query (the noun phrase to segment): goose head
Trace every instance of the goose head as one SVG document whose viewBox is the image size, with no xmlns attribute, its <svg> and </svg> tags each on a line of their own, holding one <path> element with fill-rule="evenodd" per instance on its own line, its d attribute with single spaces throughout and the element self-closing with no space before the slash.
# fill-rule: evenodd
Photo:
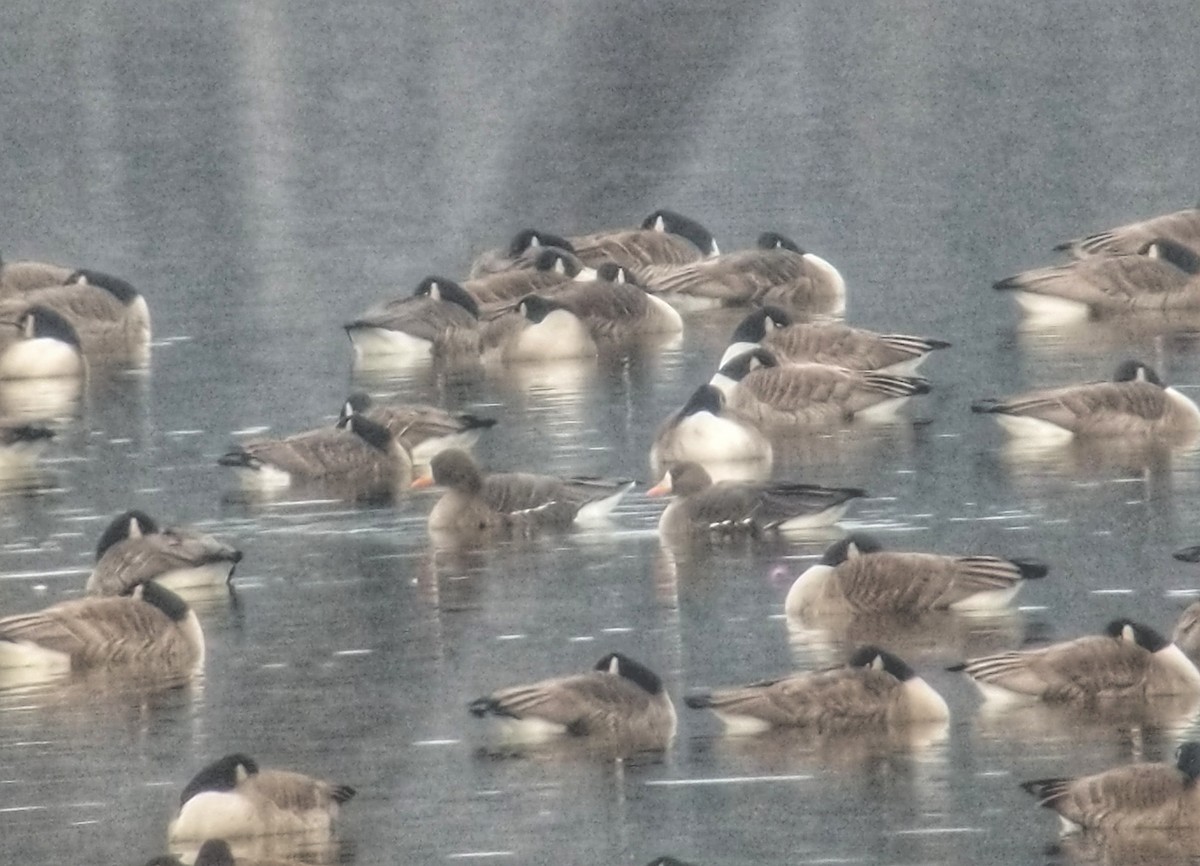
<svg viewBox="0 0 1200 866">
<path fill-rule="evenodd" d="M 427 297 L 433 300 L 456 304 L 467 310 L 473 317 L 478 318 L 480 314 L 478 303 L 461 285 L 447 278 L 435 276 L 430 276 L 423 279 L 414 291 L 414 297 Z"/>
<path fill-rule="evenodd" d="M 602 671 L 619 676 L 635 684 L 651 695 L 660 695 L 663 691 L 663 683 L 659 677 L 642 664 L 621 653 L 614 652 L 604 655 L 592 668 L 597 671 Z"/>
<path fill-rule="evenodd" d="M 689 240 L 706 256 L 719 255 L 719 249 L 713 235 L 697 221 L 671 210 L 659 209 L 647 216 L 640 225 L 642 229 L 676 234 Z"/>
</svg>

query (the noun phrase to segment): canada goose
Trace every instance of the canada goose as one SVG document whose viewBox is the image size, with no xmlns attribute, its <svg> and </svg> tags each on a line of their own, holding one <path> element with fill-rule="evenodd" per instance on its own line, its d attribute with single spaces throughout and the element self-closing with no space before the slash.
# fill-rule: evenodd
<svg viewBox="0 0 1200 866">
<path fill-rule="evenodd" d="M 39 304 L 21 308 L 7 307 L 0 309 L 0 379 L 78 378 L 86 375 L 87 365 L 78 334 L 70 322 L 52 308 Z"/>
<path fill-rule="evenodd" d="M 682 265 L 719 254 L 719 249 L 711 233 L 696 221 L 673 211 L 660 209 L 646 217 L 639 228 L 610 230 L 569 238 L 577 256 L 587 265 L 598 266 L 606 261 L 612 261 L 639 275 L 646 266 L 663 265 Z"/>
<path fill-rule="evenodd" d="M 772 459 L 772 447 L 770 441 L 752 420 L 728 408 L 723 393 L 714 386 L 706 384 L 697 389 L 683 406 L 659 427 L 651 452 L 651 462 L 657 467 L 681 461 L 692 461 L 706 464 L 715 462 L 740 461 L 760 461 L 769 463 Z"/>
<path fill-rule="evenodd" d="M 676 712 L 660 678 L 646 667 L 621 653 L 608 653 L 588 672 L 501 689 L 471 702 L 468 710 L 477 717 L 495 717 L 510 737 L 521 739 L 544 739 L 559 735 L 602 737 L 635 741 L 644 748 L 665 748 L 674 736 L 676 728 Z"/>
<path fill-rule="evenodd" d="M 913 395 L 928 393 L 930 386 L 927 380 L 917 377 L 899 376 L 869 371 L 858 371 L 816 363 L 781 366 L 774 354 L 761 347 L 734 358 L 722 367 L 709 383 L 722 391 L 730 408 L 764 427 L 826 428 L 850 423 L 858 419 L 889 420 L 904 402 Z"/>
<path fill-rule="evenodd" d="M 564 478 L 528 473 L 484 473 L 469 454 L 459 449 L 448 449 L 437 454 L 430 462 L 431 473 L 417 478 L 412 485 L 416 489 L 436 485 L 448 489 L 429 514 L 428 527 L 435 531 L 480 531 L 508 527 L 533 528 L 565 528 L 578 520 L 593 521 L 607 516 L 635 482 L 626 480 L 585 477 Z"/>
<path fill-rule="evenodd" d="M 995 283 L 993 288 L 1013 292 L 1023 311 L 1039 324 L 1058 324 L 1084 320 L 1096 315 L 1142 312 L 1158 312 L 1200 309 L 1200 254 L 1170 240 L 1155 239 L 1134 252 L 1112 256 L 1094 256 L 1055 266 L 1026 271 Z"/>
<path fill-rule="evenodd" d="M 992 415 L 1009 433 L 1051 443 L 1067 441 L 1073 437 L 1115 437 L 1165 439 L 1188 437 L 1200 431 L 1200 409 L 1193 401 L 1174 389 L 1165 386 L 1153 368 L 1132 359 L 1119 365 L 1112 381 L 1082 384 L 1035 391 L 1005 399 L 985 399 L 972 404 L 972 411 Z"/>
<path fill-rule="evenodd" d="M 945 721 L 949 718 L 948 707 L 943 698 L 896 655 L 873 646 L 864 646 L 854 652 L 845 666 L 826 670 L 802 673 L 734 688 L 691 692 L 685 698 L 686 705 L 695 709 L 711 709 L 725 725 L 730 734 L 755 734 L 777 727 L 801 727 L 820 732 L 843 731 L 869 726 Z"/>
<path fill-rule="evenodd" d="M 1082 830 L 1115 831 L 1156 828 L 1167 829 L 1200 826 L 1200 787 L 1196 784 L 1200 771 L 1200 742 L 1186 742 L 1178 749 L 1176 764 L 1160 762 L 1125 765 L 1086 777 L 1041 779 L 1022 783 L 1021 788 L 1038 798 L 1040 806 L 1054 810 L 1059 814 L 1063 834 Z"/>
<path fill-rule="evenodd" d="M 36 261 L 6 261 L 0 255 L 0 299 L 13 295 L 44 287 L 65 284 L 69 277 L 74 273 L 74 269 L 59 265 Z"/>
<path fill-rule="evenodd" d="M 457 283 L 444 277 L 430 276 L 422 280 L 410 297 L 378 305 L 344 326 L 358 358 L 375 355 L 430 356 L 437 357 L 476 354 L 479 350 L 479 304 Z"/>
<path fill-rule="evenodd" d="M 576 282 L 590 282 L 596 278 L 596 270 L 586 266 L 572 253 L 556 247 L 548 247 L 541 250 L 535 258 L 533 269 L 511 270 L 468 281 L 462 284 L 462 288 L 475 299 L 483 317 L 511 307 L 524 296 L 531 294 L 551 294 Z"/>
<path fill-rule="evenodd" d="M 845 308 L 845 283 L 837 269 L 824 259 L 803 250 L 791 239 L 776 233 L 763 233 L 758 239 L 755 249 L 730 252 L 678 267 L 645 269 L 641 275 L 649 291 L 706 299 L 722 305 L 755 304 L 775 304 L 812 312 L 839 313 Z"/>
<path fill-rule="evenodd" d="M 684 462 L 673 465 L 658 484 L 646 492 L 651 497 L 674 494 L 674 498 L 663 511 L 658 526 L 660 533 L 667 535 L 683 535 L 697 533 L 741 534 L 760 535 L 771 530 L 786 530 L 828 526 L 836 522 L 848 508 L 850 500 L 868 495 L 864 490 L 856 488 L 834 488 L 798 483 L 752 483 L 729 481 L 714 483 L 709 473 L 697 462 Z"/>
<path fill-rule="evenodd" d="M 192 839 L 229 838 L 307 832 L 327 832 L 332 830 L 341 805 L 349 801 L 356 793 L 354 787 L 337 785 L 295 772 L 260 768 L 257 762 L 243 754 L 235 753 L 218 759 L 198 772 L 182 791 L 179 814 L 169 824 L 168 836 L 171 841 Z"/>
<path fill-rule="evenodd" d="M 96 548 L 96 563 L 86 585 L 86 594 L 96 596 L 121 595 L 140 583 L 153 579 L 161 585 L 174 589 L 202 586 L 224 585 L 229 581 L 237 564 L 242 560 L 242 552 L 209 535 L 175 527 L 160 529 L 156 522 L 141 510 L 129 510 L 117 515 L 101 535 Z"/>
<path fill-rule="evenodd" d="M 1032 650 L 1007 652 L 973 659 L 949 669 L 969 675 L 985 697 L 1008 701 L 1024 698 L 1050 701 L 1107 700 L 1140 700 L 1161 695 L 1200 694 L 1200 672 L 1178 647 L 1150 628 L 1127 619 L 1117 619 L 1108 624 L 1103 635 L 1090 635 Z"/>
<path fill-rule="evenodd" d="M 584 322 L 597 343 L 606 344 L 619 343 L 638 336 L 680 333 L 683 329 L 682 317 L 676 310 L 664 301 L 646 292 L 624 268 L 612 262 L 606 262 L 597 269 L 597 277 L 594 281 L 562 286 L 553 296 L 554 302 L 573 313 Z"/>
<path fill-rule="evenodd" d="M 1200 252 L 1200 208 L 1193 207 L 1116 227 L 1084 237 L 1063 242 L 1055 246 L 1055 250 L 1066 251 L 1077 258 L 1093 255 L 1117 255 L 1136 252 L 1153 240 L 1166 239 Z"/>
<path fill-rule="evenodd" d="M 474 445 L 482 432 L 496 425 L 496 419 L 465 413 L 454 413 L 433 406 L 420 404 L 397 404 L 377 405 L 365 392 L 355 392 L 348 397 L 340 415 L 339 422 L 354 413 L 364 414 L 368 418 L 383 425 L 409 449 L 415 465 L 425 465 L 439 451 L 454 447 L 467 449 Z"/>
<path fill-rule="evenodd" d="M 151 335 L 150 312 L 144 297 L 127 281 L 112 275 L 90 270 L 77 270 L 68 277 L 66 284 L 35 289 L 0 303 L 0 317 L 7 318 L 10 314 L 32 305 L 39 305 L 52 309 L 69 322 L 76 334 L 84 356 L 93 361 L 146 363 Z"/>
<path fill-rule="evenodd" d="M 575 253 L 573 244 L 564 237 L 537 229 L 527 228 L 519 231 L 515 234 L 507 247 L 488 250 L 477 256 L 470 267 L 468 279 L 473 280 L 493 274 L 507 271 L 533 268 L 542 249 L 548 247 L 555 247 L 570 253 Z"/>
<path fill-rule="evenodd" d="M 514 310 L 489 322 L 483 340 L 481 357 L 485 360 L 500 360 L 506 362 L 529 362 L 594 357 L 599 351 L 586 323 L 577 315 L 551 297 L 528 295 L 520 300 Z"/>
<path fill-rule="evenodd" d="M 151 581 L 137 585 L 127 595 L 101 598 L 92 597 L 61 602 L 39 611 L 0 618 L 0 668 L 39 668 L 55 673 L 78 670 L 127 666 L 165 676 L 188 675 L 202 668 L 205 650 L 203 634 L 195 613 L 177 594 Z"/>
<path fill-rule="evenodd" d="M 218 459 L 218 464 L 236 469 L 243 487 L 256 490 L 278 490 L 297 482 L 316 481 L 357 489 L 364 493 L 384 492 L 402 487 L 412 479 L 412 458 L 403 444 L 384 427 L 363 415 L 352 414 L 342 419 L 337 427 L 318 428 L 281 439 L 262 439 L 247 441 Z"/>
<path fill-rule="evenodd" d="M 1048 567 L 1036 562 L 985 555 L 956 556 L 914 552 L 884 551 L 875 539 L 862 533 L 854 533 L 828 547 L 819 563 L 810 567 L 795 580 L 785 599 L 785 613 L 790 616 L 854 613 L 917 613 L 930 610 L 990 610 L 1006 606 L 1026 580 L 1044 578 Z"/>
<path fill-rule="evenodd" d="M 751 312 L 738 326 L 718 367 L 761 345 L 770 350 L 782 361 L 789 363 L 822 363 L 854 370 L 871 370 L 907 375 L 913 374 L 930 352 L 950 347 L 948 342 L 920 337 L 892 334 L 880 334 L 867 330 L 834 323 L 820 324 L 794 322 L 790 314 L 778 307 L 766 306 Z"/>
<path fill-rule="evenodd" d="M 32 470 L 48 442 L 54 438 L 55 434 L 51 428 L 43 424 L 31 423 L 0 419 L 0 480 L 12 476 L 26 473 Z"/>
</svg>

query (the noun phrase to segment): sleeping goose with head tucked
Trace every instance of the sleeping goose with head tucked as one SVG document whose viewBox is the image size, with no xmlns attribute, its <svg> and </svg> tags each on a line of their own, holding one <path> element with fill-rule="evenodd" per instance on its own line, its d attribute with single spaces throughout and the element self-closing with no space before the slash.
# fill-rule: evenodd
<svg viewBox="0 0 1200 866">
<path fill-rule="evenodd" d="M 570 253 L 575 253 L 573 245 L 568 239 L 559 235 L 538 229 L 526 228 L 517 232 L 506 247 L 487 250 L 476 257 L 469 270 L 468 279 L 475 280 L 493 274 L 513 270 L 531 269 L 535 267 L 539 255 L 545 247 L 554 247 Z"/>
<path fill-rule="evenodd" d="M 480 310 L 478 302 L 457 283 L 444 277 L 430 276 L 421 281 L 411 296 L 377 305 L 344 326 L 358 360 L 375 356 L 424 357 L 453 357 L 474 356 L 479 352 L 480 330 Z"/>
<path fill-rule="evenodd" d="M 752 419 L 728 407 L 723 392 L 709 383 L 697 389 L 682 407 L 659 426 L 651 451 L 651 462 L 658 472 L 675 462 L 690 461 L 706 464 L 734 462 L 757 462 L 770 463 L 772 459 L 772 446 L 769 439 Z"/>
<path fill-rule="evenodd" d="M 1200 207 L 1193 207 L 1119 226 L 1083 237 L 1063 242 L 1055 246 L 1056 250 L 1065 251 L 1077 258 L 1095 255 L 1117 255 L 1135 253 L 1157 239 L 1168 240 L 1193 250 L 1200 251 Z"/>
</svg>

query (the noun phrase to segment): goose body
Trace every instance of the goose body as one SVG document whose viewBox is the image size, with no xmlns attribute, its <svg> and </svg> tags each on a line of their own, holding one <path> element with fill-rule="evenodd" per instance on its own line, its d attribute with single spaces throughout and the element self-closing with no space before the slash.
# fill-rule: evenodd
<svg viewBox="0 0 1200 866">
<path fill-rule="evenodd" d="M 896 334 L 884 334 L 834 323 L 797 323 L 783 308 L 766 306 L 752 312 L 739 324 L 719 365 L 723 366 L 737 357 L 759 346 L 769 349 L 782 363 L 819 363 L 855 370 L 870 370 L 910 376 L 931 352 L 949 347 L 946 341 Z"/>
<path fill-rule="evenodd" d="M 1133 439 L 1173 439 L 1190 437 L 1200 430 L 1200 407 L 1175 389 L 1166 387 L 1153 369 L 1136 361 L 1126 361 L 1117 369 L 1113 381 L 1092 383 L 1040 390 L 1002 400 L 990 399 L 975 402 L 972 411 L 991 415 L 1011 434 L 1049 442 L 1066 441 L 1074 437 L 1121 437 Z"/>
<path fill-rule="evenodd" d="M 646 285 L 653 292 L 701 298 L 723 305 L 770 304 L 808 311 L 837 314 L 845 308 L 845 283 L 837 269 L 823 258 L 804 251 L 790 239 L 776 233 L 765 233 L 760 236 L 754 249 L 726 253 L 677 267 L 649 269 L 641 273 Z"/>
<path fill-rule="evenodd" d="M 1064 833 L 1086 830 L 1109 832 L 1128 830 L 1175 830 L 1200 827 L 1200 787 L 1196 784 L 1200 771 L 1200 743 L 1188 742 L 1180 747 L 1176 763 L 1141 763 L 1117 767 L 1097 774 L 1075 778 L 1063 777 L 1036 780 L 1022 783 L 1022 788 L 1037 798 L 1040 806 L 1054 810 L 1059 815 Z"/>
<path fill-rule="evenodd" d="M 785 614 L 795 617 L 869 613 L 916 613 L 933 610 L 993 610 L 1008 604 L 1026 580 L 1044 577 L 1048 569 L 1040 563 L 985 555 L 954 556 L 916 552 L 884 551 L 872 537 L 856 532 L 829 547 L 818 564 L 811 566 L 796 579 L 785 600 Z"/>
<path fill-rule="evenodd" d="M 0 668 L 37 668 L 55 673 L 102 668 L 126 668 L 168 676 L 188 675 L 202 668 L 205 649 L 203 634 L 195 612 L 175 593 L 151 581 L 135 587 L 128 595 L 65 601 L 36 612 L 0 618 Z"/>
<path fill-rule="evenodd" d="M 684 405 L 659 427 L 651 452 L 651 462 L 659 468 L 680 461 L 692 461 L 705 464 L 746 461 L 771 462 L 772 448 L 770 441 L 754 421 L 729 408 L 722 392 L 712 385 L 705 385 L 696 390 Z"/>
<path fill-rule="evenodd" d="M 489 323 L 484 340 L 482 357 L 486 360 L 499 360 L 505 362 L 534 362 L 593 357 L 598 353 L 598 348 L 586 322 L 554 298 L 537 295 L 528 295 L 520 300 L 515 309 L 506 313 Z"/>
<path fill-rule="evenodd" d="M 824 429 L 848 424 L 856 420 L 889 420 L 911 396 L 928 393 L 929 382 L 919 377 L 900 376 L 870 371 L 858 371 L 816 363 L 810 363 L 782 366 L 771 352 L 760 348 L 739 356 L 721 367 L 710 383 L 722 391 L 731 409 L 765 428 Z"/>
<path fill-rule="evenodd" d="M 639 277 L 647 266 L 688 264 L 719 253 L 715 239 L 706 228 L 694 220 L 670 210 L 658 210 L 646 217 L 638 228 L 610 230 L 569 238 L 577 256 L 586 264 L 596 267 L 611 260 Z"/>
<path fill-rule="evenodd" d="M 430 531 L 477 532 L 505 528 L 566 528 L 578 520 L 593 521 L 607 516 L 634 483 L 626 480 L 583 477 L 567 478 L 529 473 L 484 473 L 467 453 L 457 449 L 450 449 L 435 455 L 430 465 L 431 473 L 415 480 L 413 487 L 440 486 L 447 490 L 431 511 L 428 521 Z"/>
<path fill-rule="evenodd" d="M 322 834 L 332 831 L 341 806 L 356 794 L 353 788 L 324 781 L 296 772 L 260 768 L 254 760 L 242 754 L 232 754 L 217 760 L 200 771 L 186 786 L 181 796 L 179 813 L 170 823 L 168 832 L 170 841 L 222 838 L 226 839 L 294 833 Z"/>
<path fill-rule="evenodd" d="M 357 392 L 349 396 L 338 421 L 356 413 L 362 414 L 371 420 L 384 426 L 408 448 L 414 465 L 426 465 L 435 454 L 448 448 L 468 449 L 474 445 L 483 431 L 492 428 L 497 420 L 468 413 L 451 412 L 434 406 L 419 404 L 375 404 L 365 392 Z"/>
<path fill-rule="evenodd" d="M 645 291 L 623 267 L 607 261 L 597 271 L 597 280 L 564 286 L 554 296 L 553 300 L 561 307 L 568 310 L 584 322 L 596 342 L 603 345 L 618 343 L 641 336 L 680 333 L 683 329 L 682 317 L 676 310 L 664 301 Z"/>
<path fill-rule="evenodd" d="M 43 379 L 78 379 L 85 376 L 88 368 L 78 333 L 66 318 L 50 307 L 37 304 L 18 309 L 0 307 L 0 380 Z"/>
<path fill-rule="evenodd" d="M 1056 246 L 1056 250 L 1066 251 L 1077 258 L 1095 255 L 1119 255 L 1137 252 L 1155 240 L 1165 239 L 1200 252 L 1200 208 L 1193 207 L 1123 225 L 1083 237 L 1063 242 Z"/>
<path fill-rule="evenodd" d="M 422 280 L 411 296 L 379 305 L 344 326 L 358 359 L 379 355 L 422 357 L 451 357 L 478 354 L 480 344 L 479 304 L 460 285 L 444 277 L 431 276 Z"/>
<path fill-rule="evenodd" d="M 782 727 L 799 727 L 822 733 L 857 730 L 870 727 L 944 721 L 950 717 L 946 701 L 904 662 L 892 654 L 871 645 L 858 649 L 843 667 L 804 673 L 735 688 L 693 692 L 685 698 L 686 705 L 695 709 L 711 709 L 725 725 L 730 734 L 751 734 Z"/>
<path fill-rule="evenodd" d="M 563 735 L 606 738 L 631 742 L 643 748 L 665 748 L 674 737 L 677 721 L 674 706 L 660 678 L 646 667 L 623 654 L 609 652 L 588 672 L 500 689 L 471 703 L 468 708 L 473 715 L 497 720 L 506 734 L 514 739 L 538 740 Z"/>
<path fill-rule="evenodd" d="M 280 439 L 259 439 L 246 442 L 221 457 L 218 462 L 236 470 L 243 487 L 254 490 L 278 490 L 298 482 L 315 481 L 358 489 L 364 492 L 394 490 L 408 484 L 412 475 L 412 458 L 402 443 L 382 426 L 361 415 L 353 414 L 341 421 L 338 427 L 319 428 Z"/>
<path fill-rule="evenodd" d="M 1013 292 L 1023 311 L 1039 324 L 1057 324 L 1084 320 L 1093 316 L 1141 312 L 1157 313 L 1200 309 L 1200 254 L 1169 240 L 1157 239 L 1134 252 L 1111 256 L 1093 256 L 1060 265 L 1026 271 L 995 283 L 995 289 Z"/>
<path fill-rule="evenodd" d="M 75 333 L 84 356 L 97 363 L 118 362 L 145 363 L 148 357 L 151 334 L 150 312 L 145 298 L 126 281 L 112 275 L 90 270 L 78 270 L 69 275 L 67 283 L 28 291 L 0 303 L 0 318 L 7 318 L 30 306 L 40 306 L 53 310 L 69 323 Z"/>
<path fill-rule="evenodd" d="M 131 509 L 114 517 L 97 543 L 95 565 L 86 585 L 86 594 L 94 596 L 120 595 L 151 579 L 171 589 L 226 585 L 242 555 L 241 551 L 223 543 L 210 535 L 176 527 L 161 529 L 155 521 L 143 512 Z"/>
<path fill-rule="evenodd" d="M 972 678 L 985 697 L 1003 701 L 1038 699 L 1049 701 L 1128 700 L 1140 701 L 1157 696 L 1200 694 L 1200 672 L 1176 645 L 1145 626 L 1125 619 L 1110 622 L 1102 635 L 1086 636 L 1033 650 L 1008 652 L 972 659 L 951 669 L 962 671 Z"/>
<path fill-rule="evenodd" d="M 524 297 L 531 294 L 544 294 L 550 296 L 576 282 L 590 282 L 596 278 L 595 270 L 584 265 L 573 253 L 554 247 L 549 247 L 541 250 L 535 258 L 533 268 L 507 271 L 467 281 L 461 287 L 475 299 L 482 314 L 494 313 L 511 307 Z"/>
<path fill-rule="evenodd" d="M 714 483 L 708 472 L 697 462 L 686 462 L 673 465 L 658 484 L 647 492 L 648 496 L 675 495 L 660 517 L 658 528 L 662 535 L 715 534 L 739 534 L 760 535 L 772 530 L 805 529 L 832 525 L 844 514 L 852 499 L 865 496 L 867 492 L 856 488 L 834 488 L 798 483 L 756 483 L 729 481 Z"/>
<path fill-rule="evenodd" d="M 519 231 L 514 235 L 507 247 L 488 250 L 478 255 L 473 261 L 468 274 L 468 280 L 475 280 L 492 274 L 515 270 L 534 269 L 539 255 L 545 247 L 554 247 L 574 254 L 574 245 L 567 239 L 559 235 L 537 229 L 527 228 Z"/>
<path fill-rule="evenodd" d="M 65 284 L 75 269 L 51 263 L 36 261 L 6 261 L 0 256 L 0 299 L 10 296 L 45 287 Z"/>
</svg>

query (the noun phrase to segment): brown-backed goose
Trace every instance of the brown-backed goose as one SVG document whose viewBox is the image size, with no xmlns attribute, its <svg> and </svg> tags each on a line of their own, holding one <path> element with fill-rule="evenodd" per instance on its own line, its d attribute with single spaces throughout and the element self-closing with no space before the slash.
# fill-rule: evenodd
<svg viewBox="0 0 1200 866">
<path fill-rule="evenodd" d="M 545 294 L 551 296 L 577 282 L 592 282 L 596 277 L 596 271 L 584 265 L 574 254 L 556 247 L 549 247 L 541 250 L 535 258 L 533 268 L 507 271 L 467 281 L 461 287 L 477 301 L 481 313 L 485 318 L 511 307 L 522 298 L 530 294 Z"/>
<path fill-rule="evenodd" d="M 459 449 L 448 449 L 434 456 L 430 464 L 431 474 L 415 479 L 412 486 L 420 488 L 436 485 L 447 490 L 429 514 L 428 525 L 431 530 L 473 532 L 509 527 L 526 528 L 565 528 L 578 520 L 591 521 L 606 517 L 634 483 L 628 480 L 585 477 L 564 478 L 530 473 L 484 473 L 469 454 Z"/>
<path fill-rule="evenodd" d="M 648 496 L 674 495 L 673 499 L 663 511 L 658 526 L 663 535 L 714 534 L 740 534 L 759 535 L 772 530 L 804 529 L 832 525 L 844 514 L 851 500 L 865 496 L 866 491 L 856 488 L 830 488 L 817 485 L 784 482 L 774 483 L 755 483 L 736 481 L 714 482 L 709 473 L 697 462 L 684 462 L 673 465 L 656 486 L 647 491 Z"/>
<path fill-rule="evenodd" d="M 1113 381 L 1089 383 L 1035 391 L 1004 399 L 984 399 L 973 404 L 972 411 L 992 415 L 1009 433 L 1047 442 L 1066 441 L 1074 437 L 1115 437 L 1172 440 L 1194 436 L 1200 429 L 1200 409 L 1193 401 L 1176 390 L 1166 386 L 1152 368 L 1139 361 L 1124 361 L 1116 370 Z"/>
<path fill-rule="evenodd" d="M 795 580 L 785 599 L 785 612 L 790 616 L 862 613 L 917 613 L 930 610 L 991 610 L 1007 605 L 1026 580 L 1045 577 L 1048 567 L 1036 562 L 985 555 L 956 556 L 916 552 L 884 551 L 876 540 L 862 533 L 854 533 L 827 548 L 819 563 L 810 567 Z"/>
<path fill-rule="evenodd" d="M 1104 231 L 1058 244 L 1054 249 L 1065 251 L 1078 258 L 1091 255 L 1116 255 L 1136 252 L 1152 241 L 1166 239 L 1200 252 L 1200 208 L 1193 207 L 1112 228 Z"/>
<path fill-rule="evenodd" d="M 586 324 L 594 340 L 601 345 L 619 344 L 639 336 L 680 333 L 683 329 L 682 318 L 676 310 L 664 301 L 646 292 L 622 266 L 612 262 L 606 262 L 597 269 L 597 278 L 590 282 L 565 285 L 553 294 L 553 302 L 571 312 Z"/>
<path fill-rule="evenodd" d="M 547 247 L 554 247 L 574 254 L 574 247 L 569 240 L 559 235 L 537 229 L 527 228 L 519 231 L 515 234 L 507 247 L 487 250 L 476 257 L 469 270 L 468 279 L 473 280 L 493 274 L 507 271 L 534 268 L 539 254 Z"/>
<path fill-rule="evenodd" d="M 318 834 L 332 831 L 340 806 L 350 800 L 356 793 L 352 787 L 323 781 L 297 772 L 260 768 L 257 762 L 243 754 L 234 753 L 217 760 L 200 770 L 185 787 L 181 796 L 179 813 L 169 824 L 168 835 L 171 841 L 216 838 L 235 838 L 292 833 Z"/>
<path fill-rule="evenodd" d="M 55 264 L 37 261 L 7 261 L 0 255 L 0 299 L 13 295 L 45 287 L 65 284 L 75 269 Z"/>
<path fill-rule="evenodd" d="M 715 240 L 706 228 L 694 220 L 673 211 L 660 209 L 646 217 L 640 227 L 610 230 L 569 238 L 577 256 L 586 264 L 597 267 L 606 261 L 613 261 L 639 276 L 647 266 L 666 265 L 683 265 L 720 253 Z"/>
<path fill-rule="evenodd" d="M 725 725 L 729 734 L 751 734 L 782 727 L 800 727 L 823 733 L 856 730 L 864 727 L 946 721 L 949 717 L 949 710 L 943 698 L 905 662 L 891 653 L 874 646 L 864 646 L 854 652 L 845 666 L 826 670 L 802 673 L 734 688 L 690 692 L 684 702 L 693 709 L 711 709 Z"/>
<path fill-rule="evenodd" d="M 422 280 L 411 296 L 378 305 L 344 326 L 358 359 L 370 356 L 432 357 L 457 357 L 478 355 L 480 345 L 479 304 L 457 283 L 444 277 L 430 276 Z"/>
<path fill-rule="evenodd" d="M 469 709 L 472 715 L 497 719 L 507 735 L 515 739 L 535 740 L 564 735 L 582 736 L 627 741 L 646 749 L 667 747 L 675 733 L 677 720 L 674 706 L 660 678 L 643 665 L 620 653 L 608 653 L 590 671 L 501 689 L 471 702 Z"/>
<path fill-rule="evenodd" d="M 348 397 L 338 421 L 356 413 L 364 414 L 368 418 L 383 425 L 408 448 L 415 465 L 426 465 L 435 454 L 448 448 L 471 448 L 483 431 L 491 428 L 497 423 L 495 419 L 467 413 L 451 412 L 434 406 L 421 404 L 376 404 L 365 392 L 355 392 Z"/>
<path fill-rule="evenodd" d="M 87 365 L 78 334 L 69 321 L 52 308 L 38 304 L 29 306 L 0 308 L 0 380 L 54 378 L 80 378 L 87 374 Z"/>
</svg>

